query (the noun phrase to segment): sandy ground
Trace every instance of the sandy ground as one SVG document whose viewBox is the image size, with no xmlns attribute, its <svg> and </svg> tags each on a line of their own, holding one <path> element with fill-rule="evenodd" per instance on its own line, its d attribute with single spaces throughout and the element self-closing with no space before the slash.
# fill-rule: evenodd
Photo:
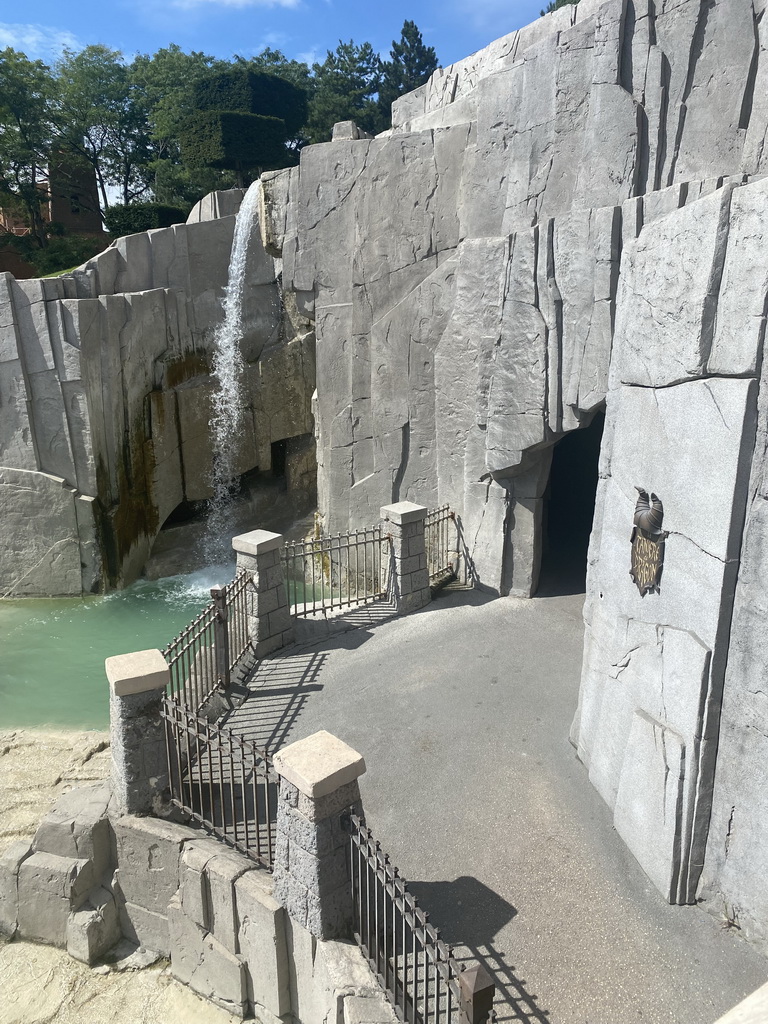
<svg viewBox="0 0 768 1024">
<path fill-rule="evenodd" d="M 238 1019 L 203 1000 L 171 978 L 166 962 L 143 970 L 120 971 L 106 965 L 90 968 L 69 957 L 64 950 L 19 941 L 2 944 L 0 939 L 0 1024 L 176 1024 L 234 1024 Z M 0 731 L 0 854 L 16 839 L 32 838 L 39 822 L 58 796 L 77 785 L 104 779 L 109 773 L 108 735 L 102 732 Z"/>
</svg>

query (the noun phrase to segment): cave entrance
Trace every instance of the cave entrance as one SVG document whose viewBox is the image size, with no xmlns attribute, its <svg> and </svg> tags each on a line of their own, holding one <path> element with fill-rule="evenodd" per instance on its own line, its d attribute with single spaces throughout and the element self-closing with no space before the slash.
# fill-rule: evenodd
<svg viewBox="0 0 768 1024">
<path fill-rule="evenodd" d="M 555 596 L 585 592 L 588 547 L 594 517 L 598 474 L 599 457 L 605 418 L 604 411 L 598 411 L 588 426 L 569 433 L 554 446 L 549 481 L 544 496 L 542 531 L 542 557 L 537 596 Z"/>
</svg>

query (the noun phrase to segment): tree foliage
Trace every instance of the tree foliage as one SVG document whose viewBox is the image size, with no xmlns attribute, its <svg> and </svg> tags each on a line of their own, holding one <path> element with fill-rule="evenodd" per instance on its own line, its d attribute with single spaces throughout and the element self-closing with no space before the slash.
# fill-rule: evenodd
<svg viewBox="0 0 768 1024">
<path fill-rule="evenodd" d="M 426 82 L 438 66 L 435 49 L 424 45 L 421 33 L 413 21 L 406 20 L 403 25 L 400 41 L 393 41 L 389 61 L 383 64 L 379 94 L 379 102 L 384 120 L 389 120 L 392 102 L 401 96 L 419 87 Z"/>
<path fill-rule="evenodd" d="M 121 236 L 153 229 L 166 227 L 186 221 L 186 211 L 180 208 L 153 202 L 145 202 L 126 205 L 118 204 L 113 204 L 105 214 L 105 222 L 108 229 L 114 236 Z"/>
<path fill-rule="evenodd" d="M 109 207 L 108 185 L 119 189 L 124 203 L 148 193 L 149 184 L 146 168 L 150 157 L 149 134 L 147 120 L 141 103 L 136 100 L 129 70 L 119 52 L 97 44 L 88 46 L 78 53 L 66 49 L 56 68 L 56 86 L 53 116 L 59 144 L 84 159 L 94 169 L 104 209 Z"/>
<path fill-rule="evenodd" d="M 25 216 L 35 237 L 41 245 L 45 242 L 41 208 L 42 195 L 40 187 L 50 151 L 51 133 L 49 114 L 54 85 L 48 67 L 39 60 L 31 61 L 22 53 L 8 47 L 0 53 L 0 205 L 14 213 Z"/>
<path fill-rule="evenodd" d="M 353 119 L 362 129 L 374 133 L 389 126 L 389 106 L 396 97 L 421 85 L 437 67 L 436 51 L 424 43 L 415 22 L 405 21 L 386 61 L 366 42 L 342 41 L 314 65 L 287 58 L 280 50 L 267 48 L 254 57 L 223 60 L 200 51 L 185 52 L 176 44 L 126 60 L 120 51 L 93 44 L 77 52 L 66 49 L 52 67 L 10 48 L 0 51 L 0 208 L 22 218 L 31 230 L 24 246 L 45 249 L 57 233 L 44 220 L 48 167 L 71 169 L 76 177 L 81 166 L 95 177 L 102 215 L 115 205 L 123 209 L 151 202 L 187 211 L 206 192 L 245 181 L 263 169 L 292 165 L 305 143 L 329 141 L 335 122 Z M 108 222 L 117 229 L 119 215 Z M 578 0 L 555 0 L 555 6 Z"/>
<path fill-rule="evenodd" d="M 552 0 L 548 4 L 546 8 L 540 11 L 541 17 L 565 6 L 571 5 L 576 6 L 579 2 L 579 0 Z"/>
<path fill-rule="evenodd" d="M 351 40 L 347 42 L 340 41 L 335 51 L 328 51 L 324 62 L 313 64 L 314 90 L 310 110 L 307 134 L 309 142 L 323 142 L 330 140 L 334 123 L 352 119 L 365 131 L 374 132 L 378 129 L 379 115 L 377 96 L 381 81 L 382 63 L 369 42 L 358 45 Z"/>
</svg>

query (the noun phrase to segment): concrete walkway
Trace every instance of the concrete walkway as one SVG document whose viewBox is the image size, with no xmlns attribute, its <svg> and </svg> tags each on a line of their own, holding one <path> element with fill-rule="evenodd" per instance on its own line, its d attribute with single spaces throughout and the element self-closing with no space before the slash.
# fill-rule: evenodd
<svg viewBox="0 0 768 1024">
<path fill-rule="evenodd" d="M 327 728 L 364 754 L 369 771 L 360 781 L 368 823 L 448 942 L 456 943 L 458 956 L 480 960 L 498 980 L 498 1020 L 564 1024 L 709 1024 L 768 978 L 768 963 L 742 940 L 699 909 L 666 906 L 613 830 L 610 811 L 590 785 L 567 737 L 577 698 L 581 653 L 581 595 L 525 600 L 490 600 L 475 592 L 445 594 L 416 615 L 376 625 L 368 611 L 357 612 L 362 628 L 300 645 L 259 666 L 251 682 L 252 693 L 228 723 L 273 747 Z"/>
</svg>

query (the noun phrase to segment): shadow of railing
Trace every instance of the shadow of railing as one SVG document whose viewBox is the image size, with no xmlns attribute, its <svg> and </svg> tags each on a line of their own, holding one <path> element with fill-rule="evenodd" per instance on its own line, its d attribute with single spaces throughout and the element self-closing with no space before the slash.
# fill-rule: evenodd
<svg viewBox="0 0 768 1024">
<path fill-rule="evenodd" d="M 454 517 L 457 533 L 457 546 L 459 554 L 459 568 L 458 577 L 463 584 L 468 587 L 481 587 L 482 585 L 473 560 L 470 553 L 466 540 L 461 517 L 458 513 Z"/>
<path fill-rule="evenodd" d="M 328 657 L 328 652 L 298 650 L 291 648 L 285 653 L 257 662 L 233 695 L 238 703 L 220 720 L 220 725 L 270 751 L 274 751 L 283 745 L 305 706 L 310 695 L 323 689 L 318 680 L 324 663 Z"/>
<path fill-rule="evenodd" d="M 527 989 L 525 980 L 516 974 L 514 965 L 509 963 L 504 952 L 496 949 L 492 940 L 516 917 L 517 909 L 479 880 L 470 876 L 461 876 L 453 881 L 425 882 L 408 882 L 409 888 L 434 922 L 439 922 L 443 939 L 452 946 L 455 959 L 468 967 L 478 963 L 485 968 L 496 984 L 494 1006 L 497 1022 L 521 1022 L 525 1024 L 553 1024 L 549 1012 L 538 1007 L 536 994 Z"/>
</svg>

